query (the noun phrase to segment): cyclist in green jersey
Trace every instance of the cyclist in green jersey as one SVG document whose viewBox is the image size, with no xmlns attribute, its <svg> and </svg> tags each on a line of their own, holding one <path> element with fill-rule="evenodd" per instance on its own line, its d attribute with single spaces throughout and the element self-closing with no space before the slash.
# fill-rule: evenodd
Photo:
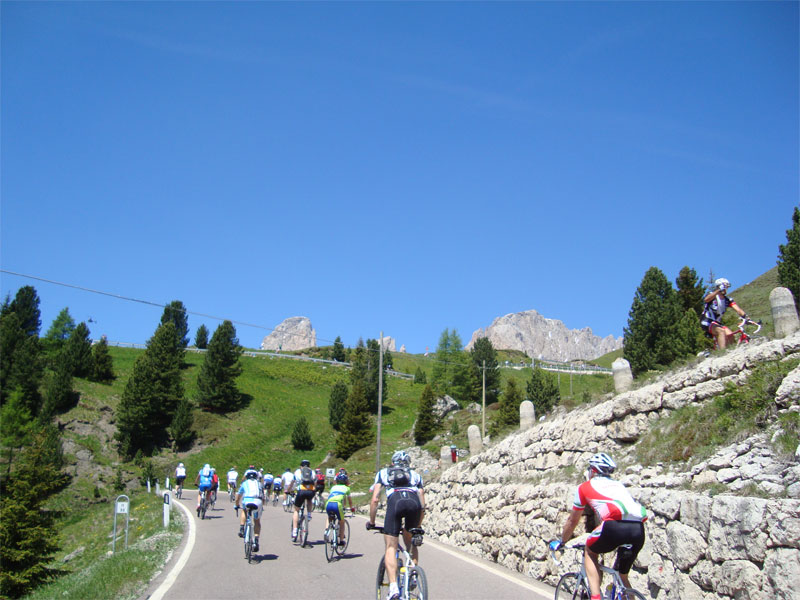
<svg viewBox="0 0 800 600">
<path fill-rule="evenodd" d="M 351 491 L 349 485 L 349 479 L 346 473 L 340 473 L 335 477 L 335 484 L 330 490 L 326 506 L 326 512 L 328 516 L 328 525 L 330 526 L 335 516 L 339 517 L 339 540 L 338 544 L 343 546 L 347 543 L 344 539 L 344 498 L 348 499 L 351 514 L 355 514 L 351 496 Z"/>
</svg>

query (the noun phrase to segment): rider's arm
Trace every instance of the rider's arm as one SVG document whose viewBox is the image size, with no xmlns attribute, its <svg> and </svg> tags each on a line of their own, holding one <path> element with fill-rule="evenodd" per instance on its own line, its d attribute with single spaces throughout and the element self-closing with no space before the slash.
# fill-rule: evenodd
<svg viewBox="0 0 800 600">
<path fill-rule="evenodd" d="M 419 522 L 418 527 L 421 527 L 423 519 L 424 519 L 426 511 L 426 504 L 424 496 L 424 491 L 422 488 L 418 488 L 417 492 L 420 500 L 421 506 L 420 518 Z"/>
<path fill-rule="evenodd" d="M 561 538 L 560 538 L 563 543 L 570 539 L 575 528 L 579 522 L 582 514 L 582 510 L 578 510 L 572 509 L 571 513 L 566 522 L 562 531 Z"/>
<path fill-rule="evenodd" d="M 372 497 L 370 501 L 369 522 L 372 525 L 374 525 L 377 514 L 377 510 L 379 502 L 380 493 L 383 486 L 379 482 L 374 485 L 373 493 Z"/>
<path fill-rule="evenodd" d="M 713 299 L 719 295 L 720 295 L 722 290 L 718 289 L 716 289 L 705 296 L 703 300 L 704 303 L 708 303 L 712 301 Z"/>
<path fill-rule="evenodd" d="M 746 318 L 747 316 L 744 310 L 742 310 L 735 302 L 731 302 L 730 307 L 742 318 Z"/>
</svg>

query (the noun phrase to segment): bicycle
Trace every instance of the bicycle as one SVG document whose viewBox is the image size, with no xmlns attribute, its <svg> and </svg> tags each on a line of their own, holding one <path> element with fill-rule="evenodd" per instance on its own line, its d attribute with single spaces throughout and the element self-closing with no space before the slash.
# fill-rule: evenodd
<svg viewBox="0 0 800 600">
<path fill-rule="evenodd" d="M 333 520 L 329 522 L 324 534 L 325 550 L 326 559 L 329 563 L 337 556 L 343 556 L 349 546 L 350 534 L 350 530 L 349 523 L 346 518 L 349 515 L 345 515 L 345 519 L 341 522 L 345 531 L 344 538 L 344 543 L 340 545 L 340 535 L 339 531 L 340 523 L 340 519 L 338 515 L 334 515 Z"/>
<path fill-rule="evenodd" d="M 300 547 L 305 547 L 307 543 L 308 533 L 308 520 L 305 513 L 305 500 L 299 508 L 297 536 L 293 538 L 293 542 L 297 544 L 299 541 Z M 292 532 L 293 524 L 292 522 L 290 525 L 290 533 Z"/>
<path fill-rule="evenodd" d="M 733 331 L 727 338 L 729 344 L 735 341 L 736 348 L 742 344 L 748 344 L 751 340 L 762 328 L 762 322 L 744 318 L 741 318 L 737 329 Z M 713 337 L 714 345 L 714 350 L 719 350 L 717 339 L 714 335 Z M 756 328 L 749 332 L 745 329 L 748 326 L 755 326 Z"/>
<path fill-rule="evenodd" d="M 561 576 L 556 587 L 554 600 L 591 600 L 590 588 L 583 558 L 583 551 L 586 545 L 582 543 L 564 544 L 561 549 L 578 550 L 576 554 L 579 570 L 566 573 Z M 612 579 L 611 583 L 603 593 L 603 600 L 646 600 L 645 596 L 633 588 L 626 588 L 617 570 L 600 564 L 601 573 L 611 574 Z M 561 565 L 554 550 L 550 550 L 551 555 L 556 565 Z"/>
<path fill-rule="evenodd" d="M 182 494 L 183 485 L 182 483 L 178 483 L 176 487 L 176 498 L 179 499 L 181 498 Z"/>
<path fill-rule="evenodd" d="M 249 563 L 252 563 L 254 544 L 255 546 L 254 529 L 253 512 L 258 508 L 253 504 L 248 504 L 246 507 L 246 518 L 244 534 L 244 545 L 245 557 Z M 235 508 L 238 515 L 238 507 Z"/>
<path fill-rule="evenodd" d="M 287 498 L 284 503 L 283 508 L 285 512 L 292 512 L 295 498 L 295 492 L 287 493 Z"/>
<path fill-rule="evenodd" d="M 316 492 L 312 501 L 312 512 L 317 511 L 324 512 L 324 504 L 323 500 L 321 496 L 321 492 Z"/>
<path fill-rule="evenodd" d="M 228 488 L 229 498 L 229 502 L 233 503 L 236 494 L 235 493 L 235 485 L 231 486 L 229 482 Z"/>
<path fill-rule="evenodd" d="M 209 492 L 204 492 L 201 497 L 201 502 L 197 509 L 197 514 L 201 519 L 205 519 L 208 506 L 209 502 L 208 495 Z"/>
<path fill-rule="evenodd" d="M 272 501 L 272 505 L 275 506 L 276 506 L 279 501 L 280 491 L 281 490 L 276 490 Z"/>
<path fill-rule="evenodd" d="M 403 544 L 399 542 L 397 556 L 397 581 L 401 600 L 428 600 L 428 588 L 426 575 L 422 567 L 415 565 L 409 552 Z M 384 600 L 389 584 L 385 566 L 385 556 L 383 556 L 379 563 L 376 580 L 376 600 Z M 417 547 L 422 545 L 424 530 L 420 528 L 413 528 L 408 531 L 412 536 L 412 545 Z M 379 533 L 384 533 L 384 526 L 368 527 Z"/>
</svg>

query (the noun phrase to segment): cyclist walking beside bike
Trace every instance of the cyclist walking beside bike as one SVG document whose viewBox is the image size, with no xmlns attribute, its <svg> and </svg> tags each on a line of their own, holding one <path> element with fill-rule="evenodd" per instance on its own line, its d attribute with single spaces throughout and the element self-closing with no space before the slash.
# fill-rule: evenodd
<svg viewBox="0 0 800 600">
<path fill-rule="evenodd" d="M 397 558 L 399 535 L 402 530 L 406 547 L 412 547 L 411 557 L 416 565 L 418 561 L 418 547 L 411 544 L 410 529 L 420 527 L 425 509 L 423 485 L 422 479 L 418 473 L 410 469 L 410 458 L 405 451 L 396 451 L 392 457 L 391 466 L 380 470 L 376 476 L 370 503 L 370 512 L 367 530 L 372 529 L 375 525 L 381 490 L 386 489 L 387 506 L 384 520 L 385 564 L 389 585 L 388 600 L 394 600 L 401 596 L 397 584 Z"/>
<path fill-rule="evenodd" d="M 591 507 L 601 523 L 590 534 L 585 547 L 584 562 L 591 593 L 591 600 L 601 600 L 601 576 L 597 555 L 618 549 L 615 567 L 626 587 L 630 587 L 628 574 L 645 541 L 644 522 L 647 518 L 646 510 L 634 500 L 622 484 L 609 478 L 616 468 L 614 461 L 605 453 L 597 453 L 590 458 L 586 482 L 579 485 L 575 492 L 571 514 L 564 525 L 560 539 L 549 542 L 550 551 L 558 551 L 565 541 L 569 540 L 587 504 Z"/>
<path fill-rule="evenodd" d="M 236 496 L 235 505 L 236 509 L 243 508 L 240 517 L 240 522 L 239 537 L 244 537 L 245 524 L 246 520 L 246 511 L 253 508 L 254 534 L 254 541 L 253 552 L 259 551 L 259 539 L 261 527 L 260 519 L 262 506 L 262 492 L 259 475 L 252 465 L 244 474 L 244 477 Z"/>
<path fill-rule="evenodd" d="M 713 290 L 704 297 L 705 306 L 701 318 L 701 325 L 707 336 L 715 340 L 719 349 L 725 349 L 728 343 L 733 341 L 733 332 L 721 323 L 723 315 L 730 306 L 742 319 L 748 319 L 747 315 L 736 303 L 733 298 L 727 296 L 727 290 L 731 284 L 726 278 L 715 279 Z"/>
<path fill-rule="evenodd" d="M 301 466 L 294 472 L 294 476 L 292 482 L 292 489 L 297 489 L 294 504 L 292 523 L 292 541 L 296 540 L 298 531 L 298 524 L 300 508 L 306 501 L 306 519 L 310 522 L 312 515 L 312 503 L 315 493 L 315 480 L 314 471 L 311 469 L 309 460 L 305 459 L 301 461 Z"/>
</svg>

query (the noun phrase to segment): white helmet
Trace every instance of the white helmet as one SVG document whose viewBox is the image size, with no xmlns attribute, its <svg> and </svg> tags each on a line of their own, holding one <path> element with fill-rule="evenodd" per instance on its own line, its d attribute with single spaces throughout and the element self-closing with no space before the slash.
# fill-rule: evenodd
<svg viewBox="0 0 800 600">
<path fill-rule="evenodd" d="M 589 458 L 589 466 L 602 475 L 610 475 L 616 469 L 616 465 L 609 455 L 602 453 L 598 453 Z"/>
<path fill-rule="evenodd" d="M 184 467 L 184 465 L 182 462 L 178 464 L 178 467 Z"/>
<path fill-rule="evenodd" d="M 720 289 L 725 289 L 729 288 L 731 284 L 730 283 L 726 278 L 719 278 L 714 281 L 715 288 Z"/>
<path fill-rule="evenodd" d="M 391 461 L 393 465 L 400 466 L 400 465 L 408 467 L 411 461 L 409 456 L 406 452 L 402 450 L 397 450 L 392 456 Z"/>
</svg>

